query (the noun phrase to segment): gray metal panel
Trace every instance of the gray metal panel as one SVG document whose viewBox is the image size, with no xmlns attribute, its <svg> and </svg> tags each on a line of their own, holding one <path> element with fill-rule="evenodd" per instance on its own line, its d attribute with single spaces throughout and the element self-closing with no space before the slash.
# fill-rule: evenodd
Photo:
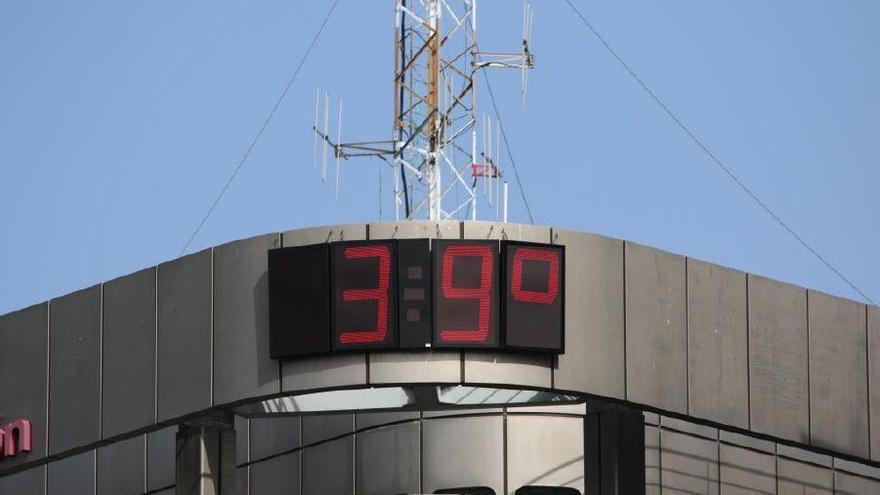
<svg viewBox="0 0 880 495">
<path fill-rule="evenodd" d="M 156 268 L 150 268 L 104 283 L 103 324 L 103 346 L 102 437 L 108 438 L 150 425 L 155 422 L 155 370 L 156 348 Z"/>
<path fill-rule="evenodd" d="M 583 418 L 517 415 L 507 417 L 507 458 L 508 494 L 513 495 L 518 488 L 525 485 L 568 486 L 584 492 L 584 435 Z"/>
<path fill-rule="evenodd" d="M 240 464 L 249 462 L 251 458 L 249 454 L 250 450 L 250 419 L 239 416 L 234 416 L 234 424 L 236 439 L 236 464 Z"/>
<path fill-rule="evenodd" d="M 381 239 L 396 238 L 400 239 L 425 238 L 459 239 L 461 235 L 461 223 L 457 221 L 439 221 L 435 222 L 416 220 L 411 221 L 387 222 L 373 223 L 369 224 L 369 235 L 370 239 Z"/>
<path fill-rule="evenodd" d="M 370 384 L 412 383 L 419 382 L 434 383 L 457 383 L 461 381 L 461 360 L 459 352 L 432 352 L 418 351 L 414 352 L 393 351 L 389 352 L 370 352 Z"/>
<path fill-rule="evenodd" d="M 707 494 L 719 494 L 718 451 L 718 445 L 717 441 L 697 437 L 666 430 L 661 430 L 661 441 L 662 449 L 660 462 L 663 493 L 680 494 L 698 493 Z"/>
<path fill-rule="evenodd" d="M 11 458 L 5 458 L 0 461 L 0 470 L 21 464 L 27 461 L 45 457 L 47 441 L 48 319 L 48 303 L 41 303 L 0 317 L 0 404 L 2 404 L 2 415 L 7 418 L 27 418 L 32 424 L 32 451 L 28 455 L 20 454 Z M 27 476 L 19 476 L 17 483 L 29 483 Z"/>
<path fill-rule="evenodd" d="M 95 286 L 50 301 L 50 364 L 49 451 L 50 455 L 95 442 L 100 438 L 101 336 L 101 286 Z"/>
<path fill-rule="evenodd" d="M 450 417 L 481 414 L 479 415 L 499 415 L 503 413 L 503 408 L 455 408 L 457 409 L 435 410 L 426 410 L 422 412 L 422 418 L 437 418 Z"/>
<path fill-rule="evenodd" d="M 721 442 L 733 445 L 739 446 L 772 454 L 776 451 L 777 445 L 774 441 L 758 438 L 751 435 L 738 433 L 724 430 L 719 430 L 719 438 Z"/>
<path fill-rule="evenodd" d="M 370 430 L 356 435 L 356 492 L 360 495 L 384 495 L 404 493 L 418 493 L 420 482 L 420 426 L 418 422 L 410 422 Z"/>
<path fill-rule="evenodd" d="M 646 495 L 661 495 L 660 458 L 660 433 L 657 427 L 645 426 L 645 463 Z"/>
<path fill-rule="evenodd" d="M 467 221 L 463 223 L 463 239 L 504 239 L 533 242 L 550 243 L 550 228 L 531 225 L 497 222 Z"/>
<path fill-rule="evenodd" d="M 646 424 L 656 425 L 660 425 L 660 418 L 659 414 L 645 411 L 643 412 L 644 420 Z"/>
<path fill-rule="evenodd" d="M 315 227 L 293 230 L 282 233 L 283 247 L 297 246 L 344 240 L 362 240 L 366 239 L 366 232 L 367 228 L 366 224 L 345 224 L 341 225 Z"/>
<path fill-rule="evenodd" d="M 812 445 L 867 458 L 869 453 L 867 370 L 866 311 L 865 305 L 809 290 L 808 295 L 809 327 L 809 343 L 810 429 Z"/>
<path fill-rule="evenodd" d="M 46 465 L 36 467 L 10 475 L 0 477 L 0 494 L 16 495 L 19 494 L 36 494 L 41 495 L 45 493 L 46 479 Z"/>
<path fill-rule="evenodd" d="M 297 448 L 301 445 L 300 437 L 301 419 L 297 417 L 279 417 L 275 418 L 254 418 L 250 420 L 250 459 L 256 460 Z"/>
<path fill-rule="evenodd" d="M 870 465 L 859 462 L 852 461 L 839 458 L 834 458 L 833 463 L 834 470 L 839 471 L 843 471 L 852 474 L 880 481 L 880 467 Z"/>
<path fill-rule="evenodd" d="M 565 245 L 565 354 L 559 356 L 557 367 L 554 373 L 554 385 L 557 389 L 586 392 L 621 399 L 625 398 L 624 300 L 623 241 L 565 230 L 554 230 L 554 243 Z"/>
<path fill-rule="evenodd" d="M 880 308 L 873 306 L 868 306 L 868 369 L 870 425 L 870 448 L 871 460 L 880 461 Z"/>
<path fill-rule="evenodd" d="M 250 493 L 254 495 L 298 495 L 300 491 L 300 452 L 295 452 L 256 463 L 250 466 Z"/>
<path fill-rule="evenodd" d="M 749 356 L 750 390 L 750 426 L 753 431 L 774 435 L 784 438 L 805 443 L 809 441 L 808 381 L 807 372 L 808 360 L 806 290 L 761 277 L 749 275 Z"/>
<path fill-rule="evenodd" d="M 389 412 L 369 413 L 357 414 L 355 419 L 356 423 L 356 429 L 360 431 L 365 429 L 403 421 L 419 419 L 420 415 L 418 411 L 405 411 L 403 412 Z"/>
<path fill-rule="evenodd" d="M 783 444 L 776 444 L 776 452 L 778 457 L 786 457 L 792 460 L 802 461 L 807 463 L 831 468 L 833 459 L 830 455 L 822 454 Z"/>
<path fill-rule="evenodd" d="M 304 449 L 302 469 L 303 474 L 302 485 L 302 492 L 309 495 L 342 495 L 354 493 L 354 475 L 353 471 L 354 461 L 353 435 L 343 438 Z"/>
<path fill-rule="evenodd" d="M 250 483 L 249 478 L 249 466 L 244 467 L 236 468 L 235 479 L 235 495 L 249 495 L 249 487 Z"/>
<path fill-rule="evenodd" d="M 282 391 L 299 391 L 367 384 L 367 369 L 365 352 L 286 360 L 282 362 Z M 306 245 L 339 240 L 362 240 L 366 238 L 366 224 L 349 224 L 336 226 L 307 228 L 286 232 L 282 235 L 283 247 Z"/>
<path fill-rule="evenodd" d="M 91 450 L 49 464 L 47 470 L 47 495 L 95 495 L 95 451 Z"/>
<path fill-rule="evenodd" d="M 111 444 L 98 450 L 97 455 L 98 468 L 97 475 L 98 495 L 139 495 L 145 492 L 145 435 L 140 435 Z"/>
<path fill-rule="evenodd" d="M 438 489 L 471 486 L 488 486 L 500 495 L 504 490 L 503 469 L 504 462 L 503 443 L 503 418 L 499 416 L 483 416 L 427 420 L 423 422 L 422 469 L 424 493 L 431 493 Z"/>
<path fill-rule="evenodd" d="M 746 274 L 702 261 L 687 259 L 688 279 L 688 343 L 689 415 L 747 429 L 749 422 L 748 400 L 748 338 Z"/>
<path fill-rule="evenodd" d="M 720 464 L 721 494 L 725 495 L 744 494 L 776 494 L 776 468 L 774 456 L 736 447 L 721 444 L 719 448 Z"/>
<path fill-rule="evenodd" d="M 158 398 L 158 420 L 162 421 L 208 408 L 211 404 L 212 290 L 212 251 L 208 249 L 158 266 Z"/>
<path fill-rule="evenodd" d="M 547 388 L 551 388 L 553 358 L 548 355 L 515 354 L 475 351 L 466 351 L 464 362 L 464 382 L 468 384 L 507 384 Z"/>
<path fill-rule="evenodd" d="M 270 234 L 223 245 L 214 249 L 214 404 L 222 404 L 248 398 L 280 392 L 280 366 L 278 361 L 270 358 L 269 352 L 268 291 L 268 249 L 280 247 L 280 235 Z"/>
<path fill-rule="evenodd" d="M 664 416 L 660 418 L 660 425 L 665 429 L 675 430 L 679 432 L 701 437 L 712 440 L 717 440 L 719 436 L 719 433 L 717 429 L 712 427 L 698 424 L 674 418 Z"/>
<path fill-rule="evenodd" d="M 866 478 L 854 475 L 841 471 L 835 471 L 834 475 L 835 483 L 835 493 L 838 495 L 875 495 L 880 493 L 880 480 Z"/>
<path fill-rule="evenodd" d="M 340 354 L 287 360 L 282 362 L 282 391 L 306 391 L 337 387 L 363 385 L 367 385 L 367 372 L 366 355 L 362 353 Z"/>
<path fill-rule="evenodd" d="M 176 438 L 177 426 L 171 426 L 147 434 L 147 490 L 156 490 L 175 485 L 175 470 Z"/>
<path fill-rule="evenodd" d="M 354 414 L 332 414 L 330 415 L 316 415 L 304 416 L 302 419 L 302 445 L 309 445 L 332 438 L 352 433 L 354 430 Z"/>
<path fill-rule="evenodd" d="M 826 468 L 782 458 L 777 458 L 778 495 L 833 495 L 833 478 L 831 469 Z"/>
<path fill-rule="evenodd" d="M 658 250 L 627 242 L 625 246 L 626 372 L 628 400 L 682 413 L 687 413 L 687 357 L 686 304 L 686 273 L 685 258 Z"/>
<path fill-rule="evenodd" d="M 587 404 L 585 403 L 574 404 L 554 405 L 524 406 L 510 405 L 506 407 L 508 413 L 516 414 L 519 413 L 557 414 L 573 414 L 582 416 L 587 414 Z"/>
<path fill-rule="evenodd" d="M 548 356 L 533 356 L 481 351 L 465 351 L 464 356 L 464 382 L 472 383 L 511 384 L 550 388 L 552 381 L 552 358 Z M 504 239 L 550 243 L 550 228 L 527 225 L 482 222 L 463 222 L 464 239 Z"/>
</svg>

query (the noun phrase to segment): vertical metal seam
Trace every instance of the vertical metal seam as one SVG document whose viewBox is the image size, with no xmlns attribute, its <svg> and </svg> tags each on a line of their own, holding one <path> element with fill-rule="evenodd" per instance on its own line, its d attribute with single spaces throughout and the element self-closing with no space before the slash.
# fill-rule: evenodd
<svg viewBox="0 0 880 495">
<path fill-rule="evenodd" d="M 210 285 L 209 289 L 210 293 L 209 302 L 210 309 L 209 314 L 210 327 L 209 350 L 209 378 L 210 404 L 214 406 L 214 319 L 214 310 L 215 306 L 214 301 L 215 264 L 214 259 L 214 250 L 213 246 L 210 250 Z"/>
<path fill-rule="evenodd" d="M 153 392 L 154 390 L 153 403 L 153 423 L 158 423 L 158 401 L 159 395 L 158 391 L 159 375 L 159 333 L 158 329 L 159 325 L 158 297 L 159 279 L 159 264 L 154 268 L 154 347 L 153 351 L 154 355 Z"/>
<path fill-rule="evenodd" d="M 628 355 L 627 341 L 628 325 L 627 296 L 627 283 L 626 250 L 627 244 L 626 240 L 621 242 L 622 255 L 623 305 L 622 303 L 623 311 L 623 369 L 624 389 L 623 400 L 628 400 L 629 393 L 628 374 L 628 365 L 627 361 Z"/>
<path fill-rule="evenodd" d="M 721 488 L 721 445 L 720 430 L 716 432 L 715 444 L 716 442 L 716 466 L 718 491 L 720 494 Z"/>
<path fill-rule="evenodd" d="M 356 421 L 357 416 L 353 412 L 351 415 L 351 493 L 357 495 L 357 419 Z M 366 367 L 369 371 L 369 366 Z"/>
<path fill-rule="evenodd" d="M 551 389 L 555 389 L 555 377 L 559 364 L 559 358 L 558 354 L 550 355 L 550 370 L 551 382 L 550 380 Z M 549 241 L 551 245 L 555 244 L 554 240 L 556 235 L 554 227 L 549 227 L 549 233 L 550 237 Z M 565 316 L 563 312 L 562 318 L 563 324 L 563 346 L 565 342 L 565 326 L 564 328 Z M 565 285 L 565 273 L 563 273 L 563 289 Z M 564 299 L 562 303 L 564 312 L 565 302 Z M 503 286 L 502 290 L 507 290 Z"/>
<path fill-rule="evenodd" d="M 424 411 L 420 409 L 418 412 L 419 414 L 419 468 L 418 472 L 419 478 L 419 493 L 424 493 L 424 420 Z"/>
<path fill-rule="evenodd" d="M 44 454 L 47 458 L 49 454 L 50 420 L 51 370 L 51 309 L 52 299 L 46 302 L 46 318 L 47 322 L 46 327 L 46 401 L 45 409 L 46 413 L 45 420 L 44 449 Z M 43 491 L 44 495 L 48 494 L 48 461 L 44 466 Z"/>
<path fill-rule="evenodd" d="M 865 311 L 864 312 L 865 317 L 864 321 L 865 325 L 865 353 L 866 389 L 867 429 L 868 434 L 867 453 L 868 460 L 870 460 L 872 456 L 872 448 L 871 407 L 871 374 L 870 359 L 869 355 L 870 347 L 869 316 L 869 308 L 866 303 L 864 306 Z"/>
<path fill-rule="evenodd" d="M 507 409 L 506 407 L 502 409 L 502 440 L 503 480 L 503 491 L 504 495 L 508 495 L 508 437 Z"/>
<path fill-rule="evenodd" d="M 147 433 L 142 434 L 143 442 L 143 460 L 142 458 L 143 471 L 142 482 L 143 490 L 145 493 L 149 491 L 148 480 L 148 445 L 149 437 Z"/>
<path fill-rule="evenodd" d="M 658 416 L 657 426 L 658 434 L 658 457 L 659 477 L 660 491 L 662 494 L 664 488 L 663 479 L 663 429 L 662 422 Z M 719 449 L 719 481 L 720 479 L 720 447 Z"/>
<path fill-rule="evenodd" d="M 745 275 L 745 300 L 746 306 L 745 310 L 746 324 L 746 374 L 747 388 L 746 392 L 747 406 L 747 426 L 750 432 L 752 428 L 751 387 L 751 352 L 750 348 L 751 342 L 750 300 L 750 276 L 747 272 Z M 720 477 L 720 467 L 719 469 L 719 479 Z"/>
<path fill-rule="evenodd" d="M 806 340 L 807 352 L 806 368 L 807 380 L 807 398 L 808 432 L 807 445 L 813 445 L 812 428 L 812 412 L 811 408 L 812 404 L 811 397 L 812 393 L 811 386 L 811 336 L 810 313 L 810 290 L 804 288 L 806 303 L 806 324 L 807 336 Z"/>
<path fill-rule="evenodd" d="M 104 395 L 103 391 L 104 387 L 104 356 L 103 352 L 104 348 L 104 294 L 105 284 L 101 283 L 99 293 L 99 318 L 98 345 L 99 349 L 98 358 L 98 370 L 99 374 L 98 395 L 98 440 L 103 440 L 103 421 L 104 417 L 103 410 Z"/>
<path fill-rule="evenodd" d="M 104 294 L 105 284 L 101 283 L 99 293 L 98 325 L 99 325 L 97 342 L 98 348 L 98 406 L 97 410 L 98 422 L 98 430 L 97 441 L 103 440 L 103 422 L 104 416 L 103 411 L 104 395 L 103 391 L 104 387 L 104 357 L 103 353 L 104 349 Z M 92 451 L 93 463 L 93 493 L 97 493 L 98 477 L 98 460 L 97 456 L 98 448 L 96 448 Z"/>
<path fill-rule="evenodd" d="M 278 372 L 279 393 L 284 392 L 284 381 L 283 364 L 283 360 L 279 359 L 276 360 Z M 284 232 L 280 232 L 278 240 L 279 244 L 279 248 L 284 248 Z M 271 346 L 271 332 L 270 334 L 270 348 Z M 267 267 L 267 279 L 268 277 L 268 265 Z M 250 487 L 250 481 L 247 486 Z M 250 438 L 250 430 L 249 432 L 249 440 Z M 271 321 L 270 324 L 271 327 Z"/>
<path fill-rule="evenodd" d="M 460 376 L 460 380 L 458 381 L 462 384 L 466 383 L 465 382 L 465 355 L 464 350 L 459 350 Z"/>
<path fill-rule="evenodd" d="M 365 358 L 364 362 L 365 364 L 365 382 L 368 387 L 371 383 L 371 376 L 370 369 L 371 367 L 370 362 L 370 358 L 371 354 L 369 350 L 364 352 Z"/>
<path fill-rule="evenodd" d="M 685 354 L 685 372 L 686 376 L 685 383 L 686 384 L 685 395 L 686 400 L 685 409 L 686 414 L 691 414 L 690 395 L 690 364 L 689 360 L 690 334 L 690 329 L 689 325 L 690 315 L 689 311 L 690 307 L 689 302 L 689 268 L 688 257 L 684 256 L 684 271 L 685 293 Z"/>
</svg>

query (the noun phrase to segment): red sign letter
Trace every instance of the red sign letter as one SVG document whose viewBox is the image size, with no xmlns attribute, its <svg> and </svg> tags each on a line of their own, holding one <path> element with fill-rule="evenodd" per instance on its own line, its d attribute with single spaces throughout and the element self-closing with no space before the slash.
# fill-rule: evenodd
<svg viewBox="0 0 880 495">
<path fill-rule="evenodd" d="M 486 341 L 489 331 L 489 324 L 491 305 L 491 297 L 493 266 L 493 258 L 491 248 L 486 245 L 452 245 L 447 248 L 443 254 L 442 261 L 442 289 L 445 297 L 451 299 L 479 299 L 478 324 L 477 329 L 440 329 L 440 338 L 445 342 L 477 343 Z M 457 257 L 481 257 L 480 282 L 479 287 L 473 288 L 458 288 L 453 286 L 453 265 Z"/>
<path fill-rule="evenodd" d="M 512 264 L 511 289 L 515 301 L 542 304 L 552 304 L 558 295 L 559 287 L 559 258 L 556 252 L 549 250 L 523 247 L 515 250 Z M 523 265 L 524 261 L 539 261 L 549 263 L 547 292 L 523 290 L 522 286 L 523 276 Z"/>
<path fill-rule="evenodd" d="M 376 325 L 374 330 L 366 331 L 345 331 L 339 334 L 339 341 L 344 344 L 381 342 L 385 340 L 388 330 L 388 315 L 389 293 L 391 270 L 391 253 L 388 246 L 358 246 L 345 249 L 345 259 L 377 258 L 379 265 L 378 287 L 366 289 L 347 289 L 343 291 L 343 300 L 347 302 L 374 300 L 378 301 L 377 308 Z"/>
</svg>

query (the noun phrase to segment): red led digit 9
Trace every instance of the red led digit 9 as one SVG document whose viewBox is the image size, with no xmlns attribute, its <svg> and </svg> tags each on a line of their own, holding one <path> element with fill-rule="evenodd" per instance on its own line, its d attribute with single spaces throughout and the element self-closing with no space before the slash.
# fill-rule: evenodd
<svg viewBox="0 0 880 495">
<path fill-rule="evenodd" d="M 489 334 L 491 303 L 491 296 L 494 266 L 493 252 L 488 245 L 451 245 L 443 252 L 442 261 L 442 277 L 441 286 L 444 296 L 448 299 L 465 299 L 478 300 L 478 324 L 476 329 L 440 329 L 439 335 L 442 341 L 449 343 L 476 343 L 485 342 Z M 480 281 L 478 287 L 472 288 L 453 287 L 453 272 L 455 260 L 463 257 L 477 257 L 481 259 L 480 268 Z"/>
<path fill-rule="evenodd" d="M 345 258 L 349 260 L 369 258 L 376 258 L 378 262 L 378 277 L 377 286 L 373 288 L 345 289 L 342 295 L 343 301 L 348 302 L 377 300 L 377 309 L 375 329 L 367 331 L 359 330 L 344 331 L 339 334 L 339 342 L 343 344 L 356 344 L 384 342 L 388 332 L 388 313 L 391 279 L 391 249 L 387 246 L 354 246 L 346 248 L 344 252 Z"/>
<path fill-rule="evenodd" d="M 559 257 L 556 252 L 538 248 L 516 248 L 512 261 L 511 290 L 515 301 L 540 304 L 553 304 L 559 292 Z M 547 291 L 533 291 L 523 289 L 523 264 L 528 261 L 548 262 L 547 281 Z"/>
</svg>

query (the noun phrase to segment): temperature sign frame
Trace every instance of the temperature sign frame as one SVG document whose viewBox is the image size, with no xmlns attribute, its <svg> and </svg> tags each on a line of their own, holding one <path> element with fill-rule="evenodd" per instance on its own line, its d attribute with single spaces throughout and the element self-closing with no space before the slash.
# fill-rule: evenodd
<svg viewBox="0 0 880 495">
<path fill-rule="evenodd" d="M 268 252 L 269 281 L 270 356 L 277 359 L 334 352 L 377 349 L 489 349 L 560 354 L 564 352 L 565 246 L 502 240 L 392 239 L 388 240 L 348 241 L 273 249 Z"/>
</svg>

